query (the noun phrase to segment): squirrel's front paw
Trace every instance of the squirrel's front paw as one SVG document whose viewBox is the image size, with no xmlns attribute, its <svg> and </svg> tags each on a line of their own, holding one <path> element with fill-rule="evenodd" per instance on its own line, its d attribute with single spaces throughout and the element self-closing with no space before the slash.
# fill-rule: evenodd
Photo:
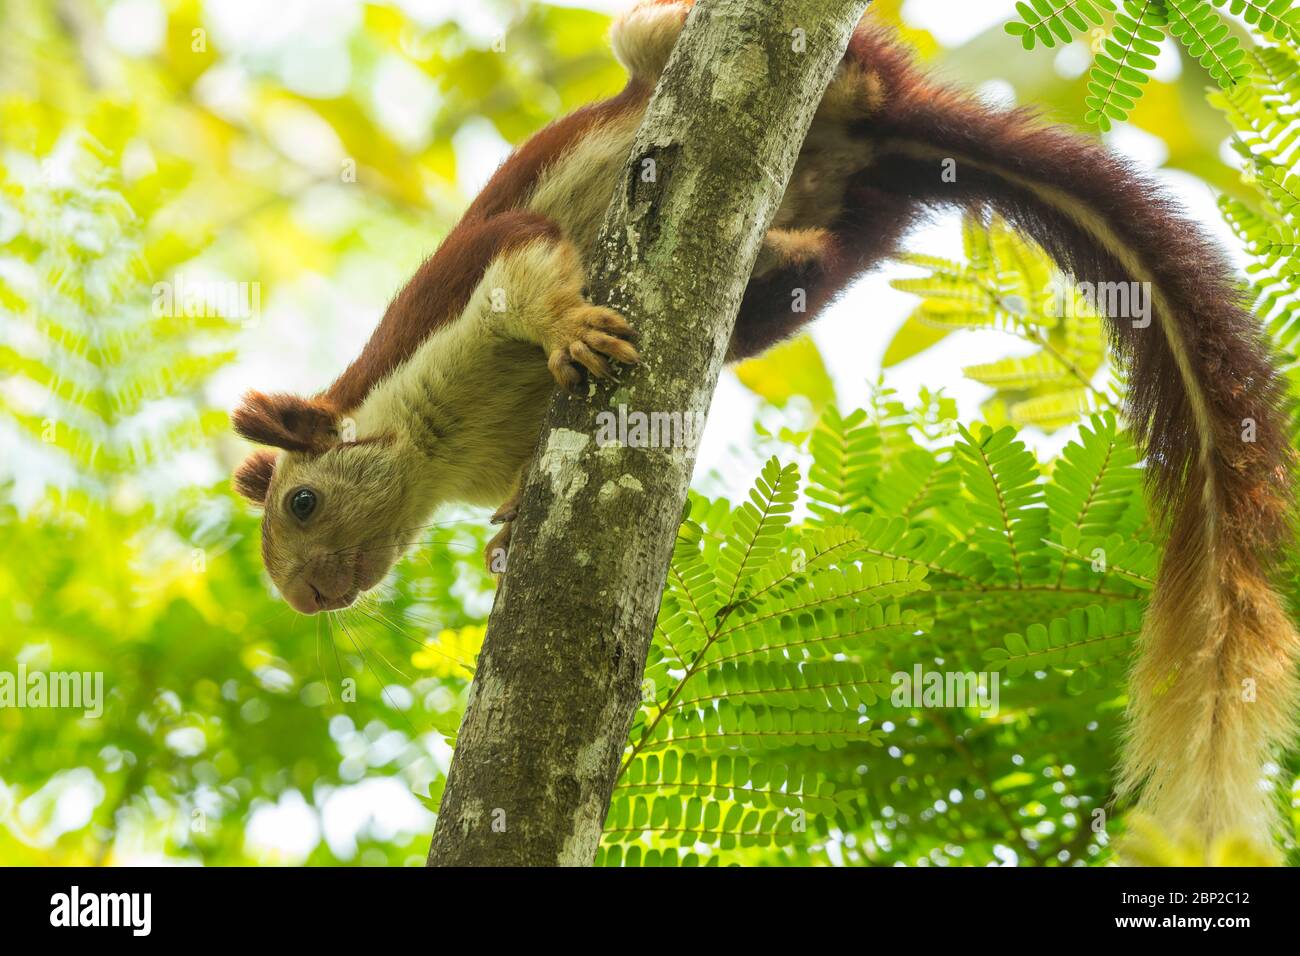
<svg viewBox="0 0 1300 956">
<path fill-rule="evenodd" d="M 613 374 L 606 357 L 629 364 L 639 364 L 640 356 L 628 340 L 636 338 L 637 333 L 622 315 L 611 309 L 584 303 L 564 312 L 554 326 L 545 346 L 548 354 L 548 366 L 556 381 L 571 393 L 582 383 L 582 368 L 599 378 L 610 378 Z"/>
</svg>

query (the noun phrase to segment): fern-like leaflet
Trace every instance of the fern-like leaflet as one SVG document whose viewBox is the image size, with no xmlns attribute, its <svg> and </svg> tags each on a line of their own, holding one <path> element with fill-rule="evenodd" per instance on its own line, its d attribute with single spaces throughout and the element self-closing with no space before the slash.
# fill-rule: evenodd
<svg viewBox="0 0 1300 956">
<path fill-rule="evenodd" d="M 1084 99 L 1088 109 L 1086 119 L 1105 131 L 1110 129 L 1113 123 L 1124 121 L 1134 107 L 1155 67 L 1164 28 L 1168 22 L 1165 4 L 1160 0 L 1124 0 L 1124 11 L 1116 13 L 1116 24 L 1112 34 L 1103 41 L 1103 51 L 1097 53 L 1088 84 L 1090 95 Z"/>
<path fill-rule="evenodd" d="M 1034 49 L 1040 42 L 1048 48 L 1054 48 L 1058 40 L 1063 43 L 1070 42 L 1074 33 L 1088 32 L 1090 23 L 1095 27 L 1103 25 L 1104 19 L 1102 11 L 1113 12 L 1117 9 L 1114 0 L 1061 0 L 1054 2 L 1047 0 L 1034 0 L 1030 3 L 1021 1 L 1016 6 L 1020 19 L 1008 22 L 1005 27 L 1007 33 L 1019 37 L 1026 50 Z"/>
<path fill-rule="evenodd" d="M 1165 36 L 1176 38 L 1222 88 L 1232 88 L 1251 72 L 1246 51 L 1232 31 L 1232 24 L 1216 12 L 1216 7 L 1238 17 L 1263 36 L 1278 40 L 1300 40 L 1300 11 L 1291 0 L 1124 0 L 1120 8 L 1111 0 L 1035 0 L 1017 3 L 1018 18 L 1005 24 L 1006 33 L 1018 37 L 1027 51 L 1041 44 L 1050 48 L 1093 30 L 1101 35 L 1100 45 L 1094 43 L 1095 57 L 1088 84 L 1086 119 L 1104 131 L 1128 118 L 1148 83 Z M 1106 12 L 1114 14 L 1111 32 L 1102 35 Z"/>
<path fill-rule="evenodd" d="M 929 270 L 925 277 L 893 280 L 893 287 L 923 297 L 889 349 L 897 354 L 914 354 L 937 341 L 931 336 L 919 350 L 898 344 L 928 328 L 946 333 L 964 329 L 995 329 L 1017 337 L 1038 349 L 1030 355 L 968 366 L 963 370 L 968 377 L 996 390 L 983 412 L 991 421 L 1053 429 L 1075 422 L 1080 415 L 1113 407 L 1113 397 L 1093 382 L 1105 358 L 1105 339 L 1098 312 L 1053 265 L 1045 253 L 996 218 L 987 226 L 970 216 L 963 223 L 964 262 L 954 262 L 929 256 L 904 256 L 902 262 Z"/>
<path fill-rule="evenodd" d="M 235 323 L 206 310 L 154 308 L 147 294 L 154 279 L 194 255 L 196 247 L 176 233 L 163 233 L 153 226 L 154 215 L 179 185 L 173 165 L 128 184 L 121 171 L 122 155 L 132 135 L 132 117 L 121 108 L 105 102 L 68 130 L 38 161 L 22 155 L 0 157 L 0 217 L 20 225 L 5 241 L 10 263 L 0 278 L 0 376 L 14 383 L 13 395 L 23 397 L 6 408 L 7 417 L 37 452 L 58 459 L 57 468 L 71 468 L 79 489 L 101 500 L 109 497 L 118 481 L 161 463 L 229 428 L 221 411 L 197 409 L 196 390 L 235 356 L 227 344 Z M 13 103 L 6 114 L 16 140 L 27 113 Z"/>
<path fill-rule="evenodd" d="M 1209 101 L 1224 113 L 1235 130 L 1232 146 L 1243 162 L 1243 182 L 1249 189 L 1245 197 L 1225 196 L 1219 199 L 1220 211 L 1252 256 L 1247 268 L 1253 310 L 1267 328 L 1285 363 L 1283 370 L 1296 394 L 1300 394 L 1300 261 L 1300 178 L 1293 172 L 1296 146 L 1300 141 L 1300 123 L 1295 106 L 1300 99 L 1300 52 L 1289 37 L 1274 47 L 1253 51 L 1249 59 L 1251 70 L 1247 80 L 1230 89 L 1212 92 Z M 1300 442 L 1300 412 L 1292 418 L 1292 434 Z"/>
</svg>

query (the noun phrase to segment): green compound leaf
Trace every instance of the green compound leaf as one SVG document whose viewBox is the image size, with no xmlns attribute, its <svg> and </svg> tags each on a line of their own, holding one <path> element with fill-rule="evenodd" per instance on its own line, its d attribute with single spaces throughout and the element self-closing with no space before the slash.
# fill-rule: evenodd
<svg viewBox="0 0 1300 956">
<path fill-rule="evenodd" d="M 1216 14 L 1207 0 L 1168 0 L 1170 13 L 1169 30 L 1206 69 L 1222 88 L 1228 88 L 1236 84 L 1250 72 L 1250 66 L 1237 38 L 1231 35 L 1229 25 Z"/>
<path fill-rule="evenodd" d="M 1058 42 L 1069 43 L 1075 34 L 1086 33 L 1091 26 L 1101 26 L 1104 21 L 1102 11 L 1114 12 L 1117 8 L 1113 0 L 1032 0 L 1032 2 L 1020 2 L 1016 5 L 1020 20 L 1009 21 L 1004 28 L 1008 34 L 1019 37 L 1026 50 L 1034 49 L 1040 41 L 1047 48 L 1054 48 Z"/>
<path fill-rule="evenodd" d="M 1160 43 L 1169 20 L 1166 5 L 1160 0 L 1125 0 L 1124 11 L 1117 13 L 1115 30 L 1104 42 L 1103 51 L 1098 53 L 1089 77 L 1086 120 L 1108 131 L 1114 123 L 1127 119 L 1155 67 Z"/>
</svg>

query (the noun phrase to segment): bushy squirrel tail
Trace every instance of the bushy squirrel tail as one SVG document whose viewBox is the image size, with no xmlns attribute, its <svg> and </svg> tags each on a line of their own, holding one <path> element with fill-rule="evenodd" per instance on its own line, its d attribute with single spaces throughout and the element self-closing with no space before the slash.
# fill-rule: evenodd
<svg viewBox="0 0 1300 956">
<path fill-rule="evenodd" d="M 1274 750 L 1295 740 L 1300 637 L 1271 581 L 1278 556 L 1292 536 L 1294 450 L 1289 446 L 1287 396 L 1271 347 L 1243 303 L 1228 263 L 1214 242 L 1166 197 L 1156 183 L 1092 140 L 1045 123 L 1028 110 L 1001 110 L 926 80 L 885 38 L 862 30 L 850 52 L 884 75 L 885 104 L 863 128 L 876 155 L 864 177 L 878 187 L 921 204 L 997 212 L 1047 250 L 1062 270 L 1093 289 L 1127 293 L 1103 297 L 1109 302 L 1144 301 L 1150 309 L 1106 316 L 1115 358 L 1127 374 L 1126 418 L 1145 456 L 1150 494 L 1167 523 L 1168 541 L 1131 676 L 1129 718 L 1119 784 L 1121 795 L 1140 795 L 1139 807 L 1172 834 L 1190 833 L 1207 840 L 1231 832 L 1266 840 L 1277 820 L 1274 797 L 1260 778 Z"/>
</svg>

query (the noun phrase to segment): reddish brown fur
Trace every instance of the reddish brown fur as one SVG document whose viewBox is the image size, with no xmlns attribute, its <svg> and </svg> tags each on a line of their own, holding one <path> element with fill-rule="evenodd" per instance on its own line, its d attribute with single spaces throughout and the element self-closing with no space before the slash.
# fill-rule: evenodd
<svg viewBox="0 0 1300 956">
<path fill-rule="evenodd" d="M 274 471 L 277 455 L 273 452 L 259 449 L 250 454 L 235 472 L 233 480 L 236 491 L 253 502 L 264 502 Z"/>
<path fill-rule="evenodd" d="M 843 210 L 831 224 L 832 241 L 821 260 L 793 264 L 751 280 L 746 288 L 727 357 L 732 362 L 757 355 L 797 332 L 860 276 L 897 252 L 902 239 L 921 211 L 915 203 L 872 185 L 856 184 L 846 192 Z M 795 312 L 792 307 L 795 291 L 802 290 L 805 297 L 803 312 Z"/>
<path fill-rule="evenodd" d="M 324 399 L 308 399 L 288 393 L 266 394 L 254 391 L 246 395 L 241 406 L 233 414 L 234 429 L 242 436 L 251 441 L 284 449 L 303 452 L 322 450 L 332 444 L 338 412 L 337 408 Z"/>
<path fill-rule="evenodd" d="M 889 152 L 891 143 L 918 143 L 1062 190 L 1099 215 L 1142 260 L 1170 297 L 1173 308 L 1145 330 L 1119 319 L 1111 326 L 1115 346 L 1130 369 L 1129 418 L 1148 456 L 1157 499 L 1172 507 L 1200 485 L 1196 462 L 1198 438 L 1187 391 L 1160 322 L 1177 323 L 1185 340 L 1194 344 L 1194 369 L 1215 420 L 1215 468 L 1227 534 L 1236 547 L 1264 559 L 1288 533 L 1290 452 L 1284 426 L 1285 390 L 1259 329 L 1238 298 L 1226 260 L 1211 239 L 1172 205 L 1148 178 L 1089 139 L 1043 124 L 1030 110 L 1001 111 L 984 106 L 968 94 L 936 86 L 916 71 L 896 45 L 874 30 L 860 28 L 847 54 L 881 75 L 886 92 L 883 111 L 859 124 L 855 132 L 886 155 L 846 183 L 843 207 L 833 225 L 835 253 L 818 264 L 798 264 L 750 283 L 731 350 L 736 358 L 755 354 L 798 330 L 858 276 L 895 254 L 908 228 L 930 209 L 948 207 L 997 211 L 1039 242 L 1075 279 L 1096 282 L 1129 281 L 1128 271 L 1074 222 L 1011 181 L 958 162 L 956 183 L 942 181 L 939 164 Z M 807 291 L 807 313 L 791 312 L 791 290 Z M 1257 423 L 1256 442 L 1242 443 L 1239 432 L 1245 419 Z"/>
<path fill-rule="evenodd" d="M 514 152 L 492 177 L 453 230 L 395 298 L 362 353 L 325 393 L 330 402 L 344 412 L 358 407 L 374 385 L 400 365 L 435 330 L 461 312 L 489 264 L 500 255 L 540 238 L 559 239 L 560 231 L 554 223 L 540 215 L 520 208 L 540 174 L 588 131 L 643 103 L 649 91 L 632 81 L 617 97 L 583 108 L 545 127 Z"/>
<path fill-rule="evenodd" d="M 1285 390 L 1257 325 L 1240 303 L 1227 262 L 1212 240 L 1167 201 L 1148 178 L 1089 139 L 1043 124 L 1031 111 L 1000 111 L 984 106 L 967 94 L 937 87 L 915 71 L 894 44 L 870 29 L 858 30 L 847 54 L 880 73 L 887 91 L 884 109 L 856 129 L 869 144 L 919 143 L 1060 189 L 1099 215 L 1142 260 L 1171 299 L 1172 309 L 1143 330 L 1122 319 L 1111 324 L 1114 343 L 1130 372 L 1129 418 L 1149 460 L 1157 499 L 1173 507 L 1200 486 L 1196 460 L 1199 442 L 1187 391 L 1167 339 L 1159 333 L 1160 322 L 1175 322 L 1193 349 L 1195 376 L 1206 396 L 1216 429 L 1214 464 L 1227 537 L 1244 552 L 1265 560 L 1288 532 L 1290 459 L 1284 423 Z M 799 265 L 749 286 L 732 350 L 737 357 L 753 354 L 797 330 L 857 276 L 894 253 L 907 228 L 929 209 L 947 206 L 997 211 L 1039 242 L 1075 279 L 1096 282 L 1129 281 L 1127 270 L 1075 223 L 1012 182 L 958 162 L 956 183 L 943 182 L 938 164 L 887 152 L 883 158 L 847 183 L 843 209 L 834 225 L 836 254 L 817 266 Z M 807 287 L 808 313 L 790 312 L 790 290 Z M 1239 432 L 1245 419 L 1257 423 L 1256 442 L 1242 443 Z"/>
<path fill-rule="evenodd" d="M 633 79 L 616 97 L 583 107 L 543 128 L 517 149 L 492 177 L 467 210 L 465 218 L 470 220 L 486 218 L 519 205 L 544 170 L 591 129 L 607 124 L 616 117 L 644 105 L 651 91 L 645 86 Z"/>
</svg>

